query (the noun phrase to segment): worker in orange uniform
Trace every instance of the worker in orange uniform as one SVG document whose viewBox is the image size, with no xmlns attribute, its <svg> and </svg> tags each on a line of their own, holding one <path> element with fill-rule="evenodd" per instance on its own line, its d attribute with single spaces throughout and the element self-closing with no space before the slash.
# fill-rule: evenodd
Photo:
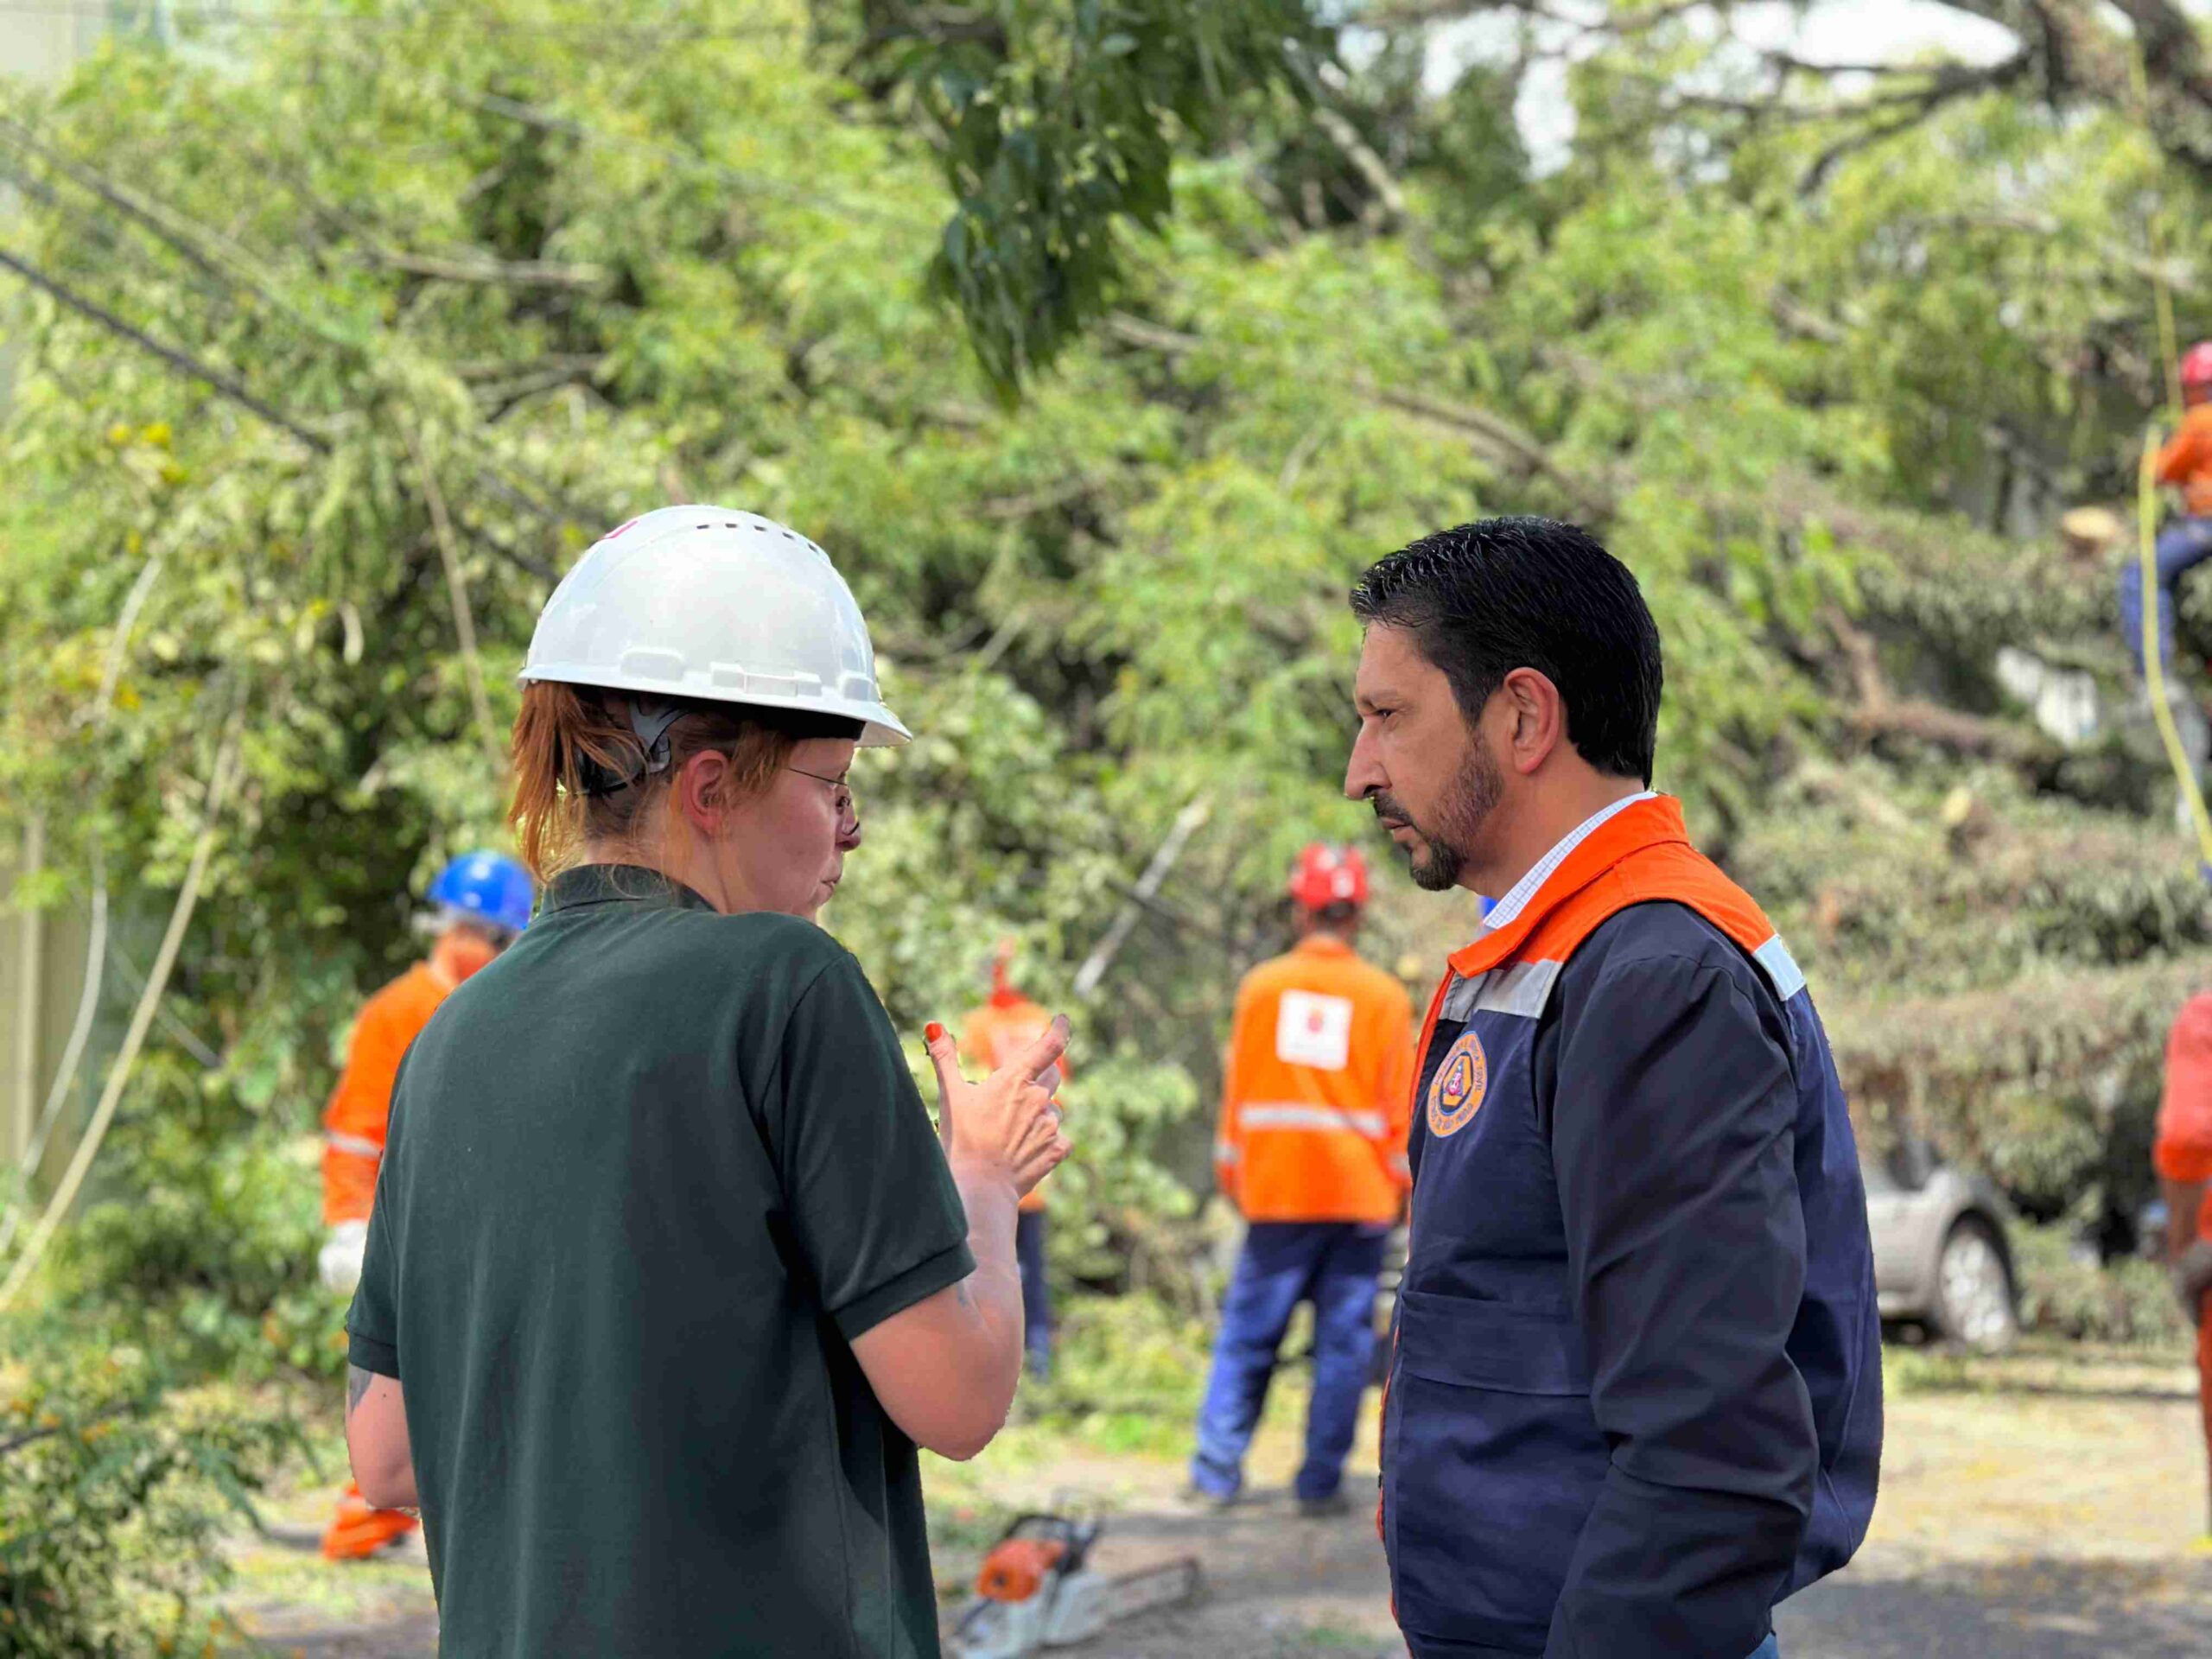
<svg viewBox="0 0 2212 1659">
<path fill-rule="evenodd" d="M 1199 1417 L 1190 1481 L 1195 1496 L 1217 1504 L 1235 1502 L 1242 1489 L 1243 1458 L 1261 1414 L 1287 1323 L 1300 1300 L 1314 1307 L 1313 1379 L 1304 1461 L 1293 1488 L 1301 1513 L 1323 1516 L 1349 1506 L 1340 1485 L 1373 1356 L 1373 1304 L 1388 1233 L 1401 1212 L 1409 1180 L 1406 1160 L 1414 1035 L 1408 995 L 1396 980 L 1357 957 L 1353 944 L 1369 895 L 1367 868 L 1357 851 L 1316 843 L 1300 855 L 1288 883 L 1302 931 L 1295 949 L 1251 970 L 1238 990 L 1214 1159 L 1219 1186 L 1250 1224 L 1230 1281 Z"/>
<path fill-rule="evenodd" d="M 1011 939 L 999 944 L 992 964 L 991 988 L 986 1005 L 969 1013 L 960 1029 L 957 1048 L 962 1060 L 987 1072 L 997 1071 L 1032 1046 L 1051 1022 L 1052 1015 L 1011 985 L 1011 967 L 1016 947 Z M 1048 1378 L 1051 1366 L 1052 1322 L 1046 1263 L 1046 1204 L 1042 1184 L 1020 1198 L 1017 1214 L 1016 1246 L 1023 1304 L 1025 1367 L 1029 1375 L 1041 1382 Z M 1065 1080 L 1067 1066 L 1064 1058 L 1059 1066 Z"/>
<path fill-rule="evenodd" d="M 2212 340 L 2193 345 L 2180 359 L 2177 369 L 2185 409 L 2182 423 L 2157 457 L 2157 480 L 2182 492 L 2183 512 L 2168 519 L 2158 536 L 2155 550 L 2160 662 L 2171 664 L 2177 590 L 2182 575 L 2212 556 Z M 2140 666 L 2143 637 L 2140 561 L 2132 556 L 2124 562 L 2119 585 L 2126 645 Z"/>
<path fill-rule="evenodd" d="M 2153 1152 L 2154 1164 L 2160 1177 L 2168 1219 L 2168 1254 L 2182 1307 L 2196 1329 L 2201 1399 L 2208 1452 L 2208 1529 L 2212 1531 L 2212 1317 L 2208 1317 L 2207 1290 L 2212 1287 L 2212 993 L 2201 993 L 2186 1001 L 2169 1035 L 2165 1082 Z"/>
<path fill-rule="evenodd" d="M 344 1071 L 324 1115 L 324 1221 L 328 1234 L 318 1263 L 323 1283 L 333 1291 L 350 1294 L 359 1279 L 368 1225 L 385 1148 L 392 1090 L 402 1060 L 417 1034 L 454 987 L 491 963 L 530 922 L 533 901 L 532 883 L 519 862 L 494 853 L 479 850 L 448 863 L 429 892 L 437 934 L 427 958 L 371 996 L 356 1021 Z M 413 1532 L 420 1523 L 411 1513 L 374 1509 L 350 1483 L 322 1541 L 322 1554 L 334 1560 L 363 1559 Z"/>
</svg>

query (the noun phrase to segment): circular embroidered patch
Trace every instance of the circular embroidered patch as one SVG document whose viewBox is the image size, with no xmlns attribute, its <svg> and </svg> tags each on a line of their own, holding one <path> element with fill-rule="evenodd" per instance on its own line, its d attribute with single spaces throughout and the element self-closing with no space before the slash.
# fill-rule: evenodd
<svg viewBox="0 0 2212 1659">
<path fill-rule="evenodd" d="M 1465 1127 L 1482 1105 L 1487 1088 L 1487 1058 L 1477 1033 L 1468 1030 L 1457 1039 L 1433 1077 L 1427 1101 L 1426 1119 L 1429 1133 L 1439 1137 L 1449 1137 Z"/>
</svg>

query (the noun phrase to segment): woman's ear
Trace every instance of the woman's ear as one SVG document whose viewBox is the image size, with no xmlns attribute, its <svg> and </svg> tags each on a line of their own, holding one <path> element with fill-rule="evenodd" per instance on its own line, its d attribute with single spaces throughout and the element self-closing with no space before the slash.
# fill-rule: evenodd
<svg viewBox="0 0 2212 1659">
<path fill-rule="evenodd" d="M 671 787 L 677 812 L 697 833 L 710 839 L 720 834 L 728 809 L 725 798 L 731 772 L 728 757 L 710 748 L 694 754 L 677 771 Z"/>
</svg>

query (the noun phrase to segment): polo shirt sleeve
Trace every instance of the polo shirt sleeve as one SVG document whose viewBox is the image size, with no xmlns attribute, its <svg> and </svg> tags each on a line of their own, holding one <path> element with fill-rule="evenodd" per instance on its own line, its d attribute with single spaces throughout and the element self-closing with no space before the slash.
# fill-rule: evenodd
<svg viewBox="0 0 2212 1659">
<path fill-rule="evenodd" d="M 795 1003 L 782 1043 L 782 1096 L 769 1104 L 771 1140 L 797 1245 L 826 1307 L 848 1340 L 975 1272 L 966 1217 L 938 1137 L 901 1055 L 891 1020 L 855 960 L 843 953 L 816 976 Z"/>
<path fill-rule="evenodd" d="M 1547 1659 L 1586 1659 L 1635 1652 L 1749 1655 L 1763 1643 L 1810 1512 L 1819 1453 L 1808 1391 L 1785 1348 L 1801 1300 L 1807 1261 L 1805 1226 L 1793 1166 L 1796 1085 L 1778 1027 L 1763 1012 L 1756 970 L 1719 937 L 1689 954 L 1615 950 L 1585 984 L 1561 982 L 1552 1143 L 1576 1312 L 1588 1343 L 1593 1413 L 1612 1450 L 1605 1482 L 1573 1554 L 1545 1651 Z"/>
<path fill-rule="evenodd" d="M 397 1260 L 391 1236 L 394 1204 L 377 1201 L 370 1210 L 362 1270 L 346 1319 L 349 1363 L 365 1371 L 401 1378 L 397 1332 Z M 391 1091 L 385 1158 L 378 1177 L 377 1192 L 380 1196 L 394 1190 L 396 1182 L 385 1179 L 396 1160 L 404 1153 L 400 1081 L 396 1078 Z M 405 1077 L 403 1061 L 399 1078 Z"/>
</svg>

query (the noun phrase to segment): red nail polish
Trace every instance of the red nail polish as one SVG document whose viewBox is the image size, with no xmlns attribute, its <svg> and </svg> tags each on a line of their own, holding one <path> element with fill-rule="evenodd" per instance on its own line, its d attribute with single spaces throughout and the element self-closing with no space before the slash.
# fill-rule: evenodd
<svg viewBox="0 0 2212 1659">
<path fill-rule="evenodd" d="M 925 1026 L 925 1040 L 932 1046 L 945 1036 L 945 1028 L 940 1022 L 931 1021 Z"/>
</svg>

